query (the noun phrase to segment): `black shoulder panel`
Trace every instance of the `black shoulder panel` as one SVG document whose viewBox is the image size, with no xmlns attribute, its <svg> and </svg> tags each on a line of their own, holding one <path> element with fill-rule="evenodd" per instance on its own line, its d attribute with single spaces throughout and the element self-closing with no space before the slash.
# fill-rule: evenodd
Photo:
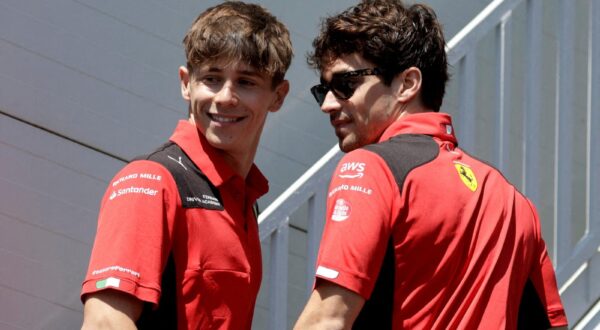
<svg viewBox="0 0 600 330">
<path fill-rule="evenodd" d="M 174 259 L 171 253 L 162 276 L 161 287 L 161 295 L 158 306 L 156 309 L 149 303 L 145 303 L 140 317 L 136 323 L 137 328 L 140 330 L 152 330 L 177 329 L 177 317 L 176 294 L 176 280 Z"/>
<path fill-rule="evenodd" d="M 418 167 L 435 159 L 439 153 L 438 145 L 431 137 L 423 135 L 399 135 L 386 142 L 370 145 L 363 148 L 381 156 L 386 162 L 394 176 L 400 191 L 409 172 Z M 395 274 L 395 262 L 394 243 L 391 237 L 371 298 L 367 300 L 354 324 L 352 329 L 391 329 L 393 322 L 394 290 Z"/>
<path fill-rule="evenodd" d="M 364 148 L 381 156 L 386 162 L 394 176 L 401 192 L 404 184 L 404 181 L 409 172 L 416 168 L 434 160 L 439 155 L 439 148 L 436 142 L 430 136 L 424 135 L 403 134 L 395 137 L 385 142 L 376 144 L 369 145 Z"/>
<path fill-rule="evenodd" d="M 550 329 L 550 322 L 544 307 L 532 282 L 528 280 L 524 288 L 519 308 L 518 321 L 518 325 L 517 329 Z"/>
<path fill-rule="evenodd" d="M 365 303 L 353 325 L 352 329 L 356 330 L 385 329 L 392 329 L 394 293 L 395 269 L 395 261 L 393 241 L 390 237 L 389 242 L 379 274 L 378 278 L 370 298 Z"/>
<path fill-rule="evenodd" d="M 215 210 L 222 210 L 224 209 L 222 200 L 218 190 L 189 158 L 181 148 L 176 144 L 172 142 L 168 142 L 149 155 L 137 157 L 133 160 L 149 160 L 154 161 L 162 165 L 169 170 L 177 185 L 183 207 L 186 208 L 201 208 Z"/>
</svg>

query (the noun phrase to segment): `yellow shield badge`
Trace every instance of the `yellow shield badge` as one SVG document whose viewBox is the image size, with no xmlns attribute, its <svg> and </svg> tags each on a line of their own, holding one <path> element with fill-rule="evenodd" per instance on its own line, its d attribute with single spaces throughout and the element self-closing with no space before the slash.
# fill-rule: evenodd
<svg viewBox="0 0 600 330">
<path fill-rule="evenodd" d="M 465 185 L 473 192 L 477 189 L 478 185 L 477 180 L 471 168 L 466 165 L 458 163 L 455 163 L 455 167 L 458 173 L 460 178 Z"/>
</svg>

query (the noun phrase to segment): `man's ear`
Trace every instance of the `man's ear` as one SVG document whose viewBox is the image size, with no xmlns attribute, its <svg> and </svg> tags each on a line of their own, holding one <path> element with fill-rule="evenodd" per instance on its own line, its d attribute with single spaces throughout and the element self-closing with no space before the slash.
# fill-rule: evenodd
<svg viewBox="0 0 600 330">
<path fill-rule="evenodd" d="M 191 78 L 189 72 L 187 68 L 183 66 L 179 66 L 179 75 L 181 87 L 181 93 L 184 100 L 189 101 L 190 101 L 190 80 Z"/>
<path fill-rule="evenodd" d="M 422 75 L 420 69 L 414 67 L 410 67 L 399 74 L 395 77 L 392 83 L 396 89 L 397 96 L 399 101 L 403 103 L 407 103 L 413 100 L 420 94 L 422 83 Z"/>
<path fill-rule="evenodd" d="M 275 89 L 275 97 L 269 109 L 270 112 L 274 112 L 278 111 L 281 107 L 289 91 L 289 81 L 287 80 L 283 80 Z"/>
</svg>

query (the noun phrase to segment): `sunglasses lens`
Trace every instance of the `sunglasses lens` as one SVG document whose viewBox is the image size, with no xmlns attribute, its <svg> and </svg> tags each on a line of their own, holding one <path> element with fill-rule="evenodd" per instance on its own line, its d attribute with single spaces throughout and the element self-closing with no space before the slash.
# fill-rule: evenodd
<svg viewBox="0 0 600 330">
<path fill-rule="evenodd" d="M 349 80 L 345 79 L 333 79 L 330 84 L 332 90 L 334 94 L 339 99 L 346 100 L 350 98 L 353 94 L 355 90 L 352 83 Z"/>
<path fill-rule="evenodd" d="M 374 68 L 370 69 L 363 69 L 352 71 L 338 73 L 334 73 L 330 83 L 323 82 L 323 78 L 321 78 L 322 83 L 311 88 L 311 92 L 320 106 L 322 106 L 328 92 L 331 90 L 335 97 L 340 100 L 347 100 L 352 97 L 357 87 L 358 81 L 354 78 L 364 76 L 379 75 L 383 74 L 383 70 L 378 68 Z"/>
<path fill-rule="evenodd" d="M 330 89 L 326 86 L 321 84 L 319 85 L 314 86 L 311 88 L 311 92 L 319 105 L 320 106 L 323 104 L 325 97 L 329 90 Z"/>
</svg>

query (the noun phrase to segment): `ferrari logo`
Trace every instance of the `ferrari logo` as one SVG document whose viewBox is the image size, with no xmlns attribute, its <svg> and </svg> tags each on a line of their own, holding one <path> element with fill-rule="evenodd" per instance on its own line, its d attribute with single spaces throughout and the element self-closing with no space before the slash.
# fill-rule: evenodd
<svg viewBox="0 0 600 330">
<path fill-rule="evenodd" d="M 460 178 L 465 185 L 473 192 L 477 189 L 478 185 L 477 180 L 472 170 L 467 166 L 463 164 L 457 163 L 455 163 L 455 168 L 456 168 Z"/>
</svg>

